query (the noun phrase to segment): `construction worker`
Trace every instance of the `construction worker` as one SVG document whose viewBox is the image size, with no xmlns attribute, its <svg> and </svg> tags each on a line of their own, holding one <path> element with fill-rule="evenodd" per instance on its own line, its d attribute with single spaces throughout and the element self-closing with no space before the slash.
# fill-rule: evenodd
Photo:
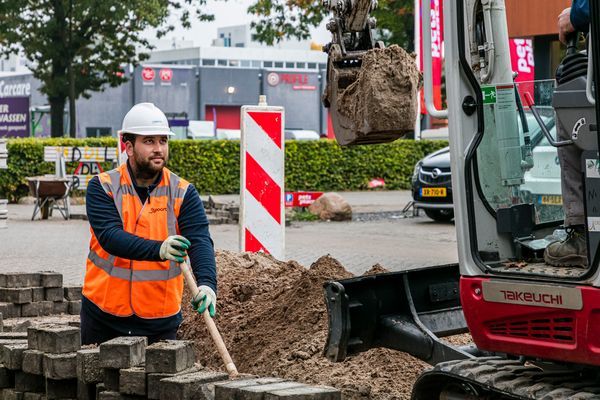
<svg viewBox="0 0 600 400">
<path fill-rule="evenodd" d="M 565 240 L 552 243 L 545 249 L 544 258 L 546 263 L 555 266 L 587 267 L 587 251 L 585 229 L 585 219 L 583 193 L 583 186 L 581 170 L 581 149 L 575 146 L 558 147 L 558 156 L 561 167 L 561 188 L 563 200 L 563 206 L 565 217 L 564 222 L 567 232 L 567 236 Z M 566 45 L 568 35 L 576 31 L 587 32 L 589 24 L 589 0 L 573 0 L 572 7 L 564 9 L 558 17 L 559 40 Z M 563 126 L 561 121 L 557 120 L 557 135 L 559 140 L 566 140 L 571 139 L 570 131 Z"/>
<path fill-rule="evenodd" d="M 201 314 L 206 308 L 214 317 L 216 304 L 216 273 L 213 243 L 208 230 L 208 222 L 201 200 L 194 186 L 165 168 L 168 158 L 168 137 L 173 135 L 163 112 L 151 103 L 140 103 L 132 107 L 123 120 L 122 135 L 129 161 L 117 168 L 100 174 L 90 180 L 87 190 L 86 207 L 91 229 L 91 238 L 84 282 L 81 321 L 82 344 L 100 343 L 119 336 L 147 336 L 150 343 L 165 339 L 175 339 L 182 317 L 180 312 L 184 282 L 179 264 L 189 255 L 191 267 L 201 291 L 192 301 L 192 306 Z"/>
</svg>

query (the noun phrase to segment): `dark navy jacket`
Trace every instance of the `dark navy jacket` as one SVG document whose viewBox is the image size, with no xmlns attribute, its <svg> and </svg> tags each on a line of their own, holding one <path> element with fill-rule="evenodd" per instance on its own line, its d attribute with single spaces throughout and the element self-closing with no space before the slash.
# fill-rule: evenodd
<svg viewBox="0 0 600 400">
<path fill-rule="evenodd" d="M 587 33 L 589 28 L 589 23 L 590 19 L 589 14 L 589 0 L 573 0 L 571 6 L 570 17 L 571 23 L 577 31 Z"/>
</svg>

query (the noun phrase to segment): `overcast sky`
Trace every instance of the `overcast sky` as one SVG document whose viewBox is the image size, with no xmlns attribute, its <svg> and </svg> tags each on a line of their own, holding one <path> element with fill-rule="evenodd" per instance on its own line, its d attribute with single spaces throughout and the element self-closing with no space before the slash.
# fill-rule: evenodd
<svg viewBox="0 0 600 400">
<path fill-rule="evenodd" d="M 220 27 L 250 23 L 252 20 L 252 16 L 247 14 L 247 8 L 256 0 L 231 0 L 225 1 L 207 0 L 206 11 L 215 15 L 215 20 L 211 22 L 204 22 L 194 21 L 191 28 L 188 30 L 183 28 L 174 21 L 172 23 L 177 27 L 174 32 L 168 34 L 165 38 L 170 39 L 174 37 L 178 40 L 192 40 L 195 46 L 210 46 L 213 40 L 217 35 L 217 28 Z M 324 44 L 330 41 L 330 34 L 325 30 L 324 23 L 319 27 L 312 30 L 313 35 L 312 40 L 320 44 Z M 155 30 L 145 33 L 149 39 L 155 38 Z"/>
</svg>

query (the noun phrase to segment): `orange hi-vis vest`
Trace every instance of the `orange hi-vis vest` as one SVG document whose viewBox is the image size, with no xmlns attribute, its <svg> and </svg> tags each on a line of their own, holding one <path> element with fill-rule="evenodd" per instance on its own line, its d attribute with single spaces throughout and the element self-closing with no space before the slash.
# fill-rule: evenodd
<svg viewBox="0 0 600 400">
<path fill-rule="evenodd" d="M 91 238 L 83 289 L 83 295 L 103 311 L 121 317 L 135 315 L 145 318 L 162 318 L 175 315 L 180 311 L 183 289 L 183 278 L 179 265 L 172 261 L 138 261 L 114 256 L 105 251 L 98 241 L 91 227 Z M 99 174 L 100 183 L 108 195 L 112 198 L 121 217 L 125 231 L 145 239 L 163 241 L 169 236 L 179 233 L 177 222 L 182 202 L 188 187 L 189 183 L 164 168 L 160 182 L 151 192 L 145 204 L 142 204 L 132 182 L 126 162 L 116 169 Z"/>
</svg>

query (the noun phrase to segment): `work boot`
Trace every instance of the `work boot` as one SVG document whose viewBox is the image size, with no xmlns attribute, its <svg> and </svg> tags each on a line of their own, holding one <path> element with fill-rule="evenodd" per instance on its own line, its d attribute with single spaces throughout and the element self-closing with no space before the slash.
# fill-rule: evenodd
<svg viewBox="0 0 600 400">
<path fill-rule="evenodd" d="M 582 224 L 574 227 L 566 227 L 567 237 L 565 240 L 554 242 L 547 246 L 544 253 L 544 259 L 547 264 L 558 267 L 575 267 L 586 268 L 588 263 L 587 258 L 587 252 L 585 228 Z"/>
</svg>

